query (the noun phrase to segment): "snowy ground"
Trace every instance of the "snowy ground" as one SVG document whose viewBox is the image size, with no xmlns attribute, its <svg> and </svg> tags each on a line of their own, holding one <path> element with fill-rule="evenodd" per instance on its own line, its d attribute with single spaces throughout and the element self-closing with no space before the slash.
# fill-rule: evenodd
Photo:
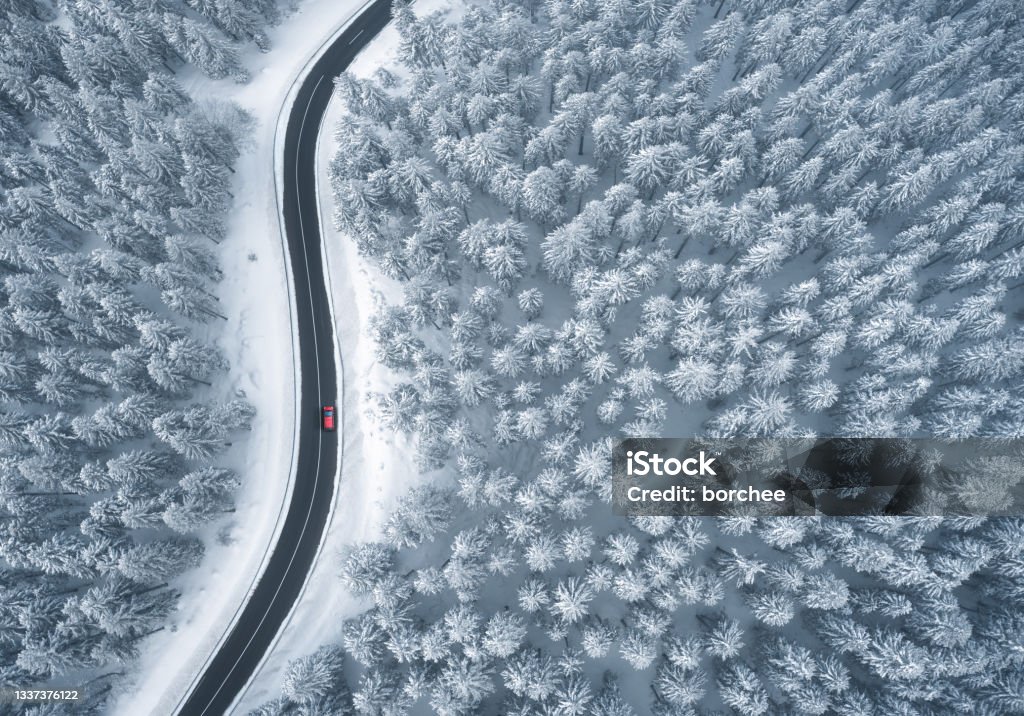
<svg viewBox="0 0 1024 716">
<path fill-rule="evenodd" d="M 303 593 L 271 651 L 254 676 L 236 711 L 242 714 L 279 694 L 287 661 L 314 651 L 322 644 L 339 644 L 342 622 L 370 606 L 346 593 L 339 581 L 340 556 L 348 546 L 377 539 L 395 501 L 413 485 L 431 478 L 409 467 L 413 462 L 414 449 L 407 438 L 379 428 L 370 416 L 373 409 L 372 393 L 384 391 L 394 376 L 375 360 L 375 347 L 367 331 L 367 320 L 383 295 L 396 302 L 401 294 L 389 292 L 396 287 L 377 285 L 376 273 L 359 257 L 352 241 L 332 228 L 333 196 L 327 184 L 327 165 L 337 146 L 332 133 L 342 113 L 340 104 L 332 100 L 321 128 L 317 155 L 324 258 L 333 306 L 345 308 L 335 311 L 337 347 L 346 397 L 341 407 L 343 448 L 335 505 L 321 553 Z M 399 37 L 393 26 L 387 26 L 359 56 L 350 68 L 356 75 L 366 78 L 396 55 Z M 458 6 L 447 0 L 418 0 L 414 7 L 417 15 Z"/>
<path fill-rule="evenodd" d="M 221 261 L 226 278 L 217 289 L 230 322 L 208 326 L 205 336 L 219 346 L 231 363 L 230 375 L 220 388 L 228 395 L 240 391 L 258 410 L 251 434 L 218 463 L 235 468 L 244 482 L 237 495 L 237 511 L 207 528 L 202 535 L 208 549 L 202 565 L 175 584 L 182 593 L 178 609 L 165 630 L 144 641 L 134 675 L 118 686 L 120 694 L 111 701 L 110 714 L 171 714 L 229 628 L 259 574 L 283 516 L 290 491 L 296 404 L 295 350 L 283 247 L 279 226 L 274 145 L 280 112 L 302 68 L 323 42 L 329 40 L 363 4 L 363 0 L 307 0 L 271 31 L 273 48 L 267 55 L 251 50 L 245 60 L 253 79 L 244 86 L 182 73 L 179 79 L 196 99 L 207 97 L 234 101 L 254 115 L 251 139 L 236 167 L 229 238 L 222 244 Z"/>
</svg>

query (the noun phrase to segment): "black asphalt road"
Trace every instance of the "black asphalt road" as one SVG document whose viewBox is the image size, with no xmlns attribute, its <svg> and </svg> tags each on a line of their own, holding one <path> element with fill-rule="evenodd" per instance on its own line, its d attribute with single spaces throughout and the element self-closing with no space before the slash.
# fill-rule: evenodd
<svg viewBox="0 0 1024 716">
<path fill-rule="evenodd" d="M 318 131 L 333 88 L 332 79 L 348 66 L 359 50 L 385 26 L 390 18 L 390 0 L 379 0 L 366 8 L 318 60 L 299 90 L 288 121 L 284 149 L 283 211 L 295 293 L 301 369 L 300 424 L 295 482 L 285 522 L 264 573 L 234 627 L 179 710 L 183 716 L 203 716 L 227 713 L 270 645 L 302 589 L 324 531 L 333 499 L 340 434 L 321 432 L 320 410 L 323 403 L 341 408 L 332 321 L 321 258 L 321 240 L 316 192 L 315 157 Z"/>
</svg>

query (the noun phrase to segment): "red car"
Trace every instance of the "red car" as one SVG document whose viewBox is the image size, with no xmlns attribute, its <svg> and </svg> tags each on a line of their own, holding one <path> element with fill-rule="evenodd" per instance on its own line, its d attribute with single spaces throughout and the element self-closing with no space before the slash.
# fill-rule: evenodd
<svg viewBox="0 0 1024 716">
<path fill-rule="evenodd" d="M 322 428 L 326 431 L 335 431 L 335 415 L 334 406 L 328 405 L 322 406 Z"/>
</svg>

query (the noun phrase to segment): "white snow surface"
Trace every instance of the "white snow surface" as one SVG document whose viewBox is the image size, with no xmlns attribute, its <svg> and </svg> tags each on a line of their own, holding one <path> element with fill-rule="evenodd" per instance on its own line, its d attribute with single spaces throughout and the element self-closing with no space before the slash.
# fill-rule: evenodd
<svg viewBox="0 0 1024 716">
<path fill-rule="evenodd" d="M 334 37 L 363 5 L 365 0 L 307 0 L 268 32 L 274 45 L 268 54 L 249 49 L 244 60 L 253 77 L 246 85 L 210 80 L 190 70 L 181 71 L 177 78 L 196 100 L 213 99 L 233 101 L 253 115 L 251 139 L 237 162 L 228 237 L 219 248 L 225 279 L 216 289 L 229 321 L 199 328 L 198 335 L 219 346 L 232 368 L 214 388 L 220 397 L 242 396 L 258 409 L 251 433 L 236 437 L 237 446 L 215 462 L 236 469 L 243 483 L 236 496 L 237 510 L 200 531 L 207 550 L 201 565 L 174 582 L 182 597 L 166 628 L 145 640 L 130 674 L 116 685 L 107 712 L 127 716 L 172 714 L 231 627 L 261 573 L 286 512 L 293 476 L 298 377 L 286 256 L 280 228 L 276 178 L 282 172 L 275 147 L 276 132 L 292 88 L 323 43 Z"/>
</svg>

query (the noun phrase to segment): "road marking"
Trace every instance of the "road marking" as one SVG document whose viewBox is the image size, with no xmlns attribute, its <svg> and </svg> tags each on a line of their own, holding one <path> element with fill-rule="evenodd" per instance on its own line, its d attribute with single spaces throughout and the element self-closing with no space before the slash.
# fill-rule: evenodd
<svg viewBox="0 0 1024 716">
<path fill-rule="evenodd" d="M 360 29 L 347 44 L 350 45 L 362 34 L 363 30 L 364 29 Z"/>
<path fill-rule="evenodd" d="M 315 307 L 309 271 L 308 252 L 305 239 L 299 188 L 299 165 L 298 156 L 303 132 L 312 100 L 325 75 L 322 75 L 316 83 L 305 108 L 296 144 L 295 178 L 296 202 L 298 206 L 299 225 L 302 242 L 304 260 L 306 267 L 306 277 L 309 293 L 314 345 L 314 355 L 317 368 L 316 372 L 318 400 L 318 405 L 322 405 L 322 396 L 320 390 L 319 348 L 315 323 Z M 279 583 L 262 617 L 235 661 L 227 672 L 201 713 L 201 716 L 205 716 L 252 643 L 273 607 L 284 583 L 284 578 Z M 311 500 L 295 547 L 282 576 L 287 577 L 307 529 L 313 505 Z M 323 435 L 318 423 L 318 440 L 317 463 L 312 494 L 316 496 L 319 482 Z"/>
</svg>

